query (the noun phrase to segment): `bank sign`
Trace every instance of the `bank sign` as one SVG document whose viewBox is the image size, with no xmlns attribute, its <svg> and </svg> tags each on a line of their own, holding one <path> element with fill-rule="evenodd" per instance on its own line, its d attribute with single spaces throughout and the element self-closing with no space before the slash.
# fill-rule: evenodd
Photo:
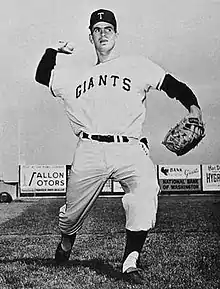
<svg viewBox="0 0 220 289">
<path fill-rule="evenodd" d="M 206 191 L 220 191 L 220 164 L 211 164 L 209 165 L 202 165 L 202 172 L 203 190 Z"/>
<path fill-rule="evenodd" d="M 158 168 L 158 174 L 160 187 L 161 191 L 165 191 L 169 192 L 176 191 L 200 191 L 201 189 L 201 176 L 200 165 L 159 165 Z"/>
<path fill-rule="evenodd" d="M 20 168 L 20 184 L 21 192 L 34 192 L 32 191 L 41 192 L 65 192 L 66 190 L 66 166 L 64 165 L 22 165 Z"/>
</svg>

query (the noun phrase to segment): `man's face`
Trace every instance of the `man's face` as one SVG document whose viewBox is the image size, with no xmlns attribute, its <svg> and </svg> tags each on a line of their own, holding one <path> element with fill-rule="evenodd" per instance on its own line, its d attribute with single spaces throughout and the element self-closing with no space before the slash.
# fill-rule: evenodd
<svg viewBox="0 0 220 289">
<path fill-rule="evenodd" d="M 92 30 L 90 36 L 90 42 L 94 44 L 96 50 L 100 52 L 109 52 L 114 48 L 117 36 L 117 34 L 114 30 L 114 26 L 113 25 L 106 22 L 97 22 L 92 28 Z"/>
</svg>

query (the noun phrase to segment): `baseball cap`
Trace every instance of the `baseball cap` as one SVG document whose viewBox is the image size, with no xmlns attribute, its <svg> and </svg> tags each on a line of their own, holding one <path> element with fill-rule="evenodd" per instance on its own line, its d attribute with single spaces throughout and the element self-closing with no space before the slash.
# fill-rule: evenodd
<svg viewBox="0 0 220 289">
<path fill-rule="evenodd" d="M 105 22 L 109 23 L 113 25 L 115 29 L 116 32 L 117 30 L 117 24 L 116 19 L 114 13 L 109 10 L 102 9 L 98 9 L 100 10 L 94 11 L 91 15 L 90 20 L 90 24 L 89 29 L 91 30 L 94 25 L 99 22 Z"/>
</svg>

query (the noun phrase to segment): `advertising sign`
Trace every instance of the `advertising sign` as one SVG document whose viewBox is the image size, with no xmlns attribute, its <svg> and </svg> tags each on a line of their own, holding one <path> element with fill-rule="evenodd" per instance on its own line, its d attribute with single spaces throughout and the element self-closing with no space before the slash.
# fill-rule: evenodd
<svg viewBox="0 0 220 289">
<path fill-rule="evenodd" d="M 112 180 L 110 179 L 108 179 L 104 186 L 102 190 L 103 193 L 112 193 Z"/>
<path fill-rule="evenodd" d="M 105 184 L 105 185 L 102 190 L 101 195 L 117 195 L 123 193 L 124 193 L 124 192 L 119 182 L 116 182 L 111 179 L 109 179 Z"/>
<path fill-rule="evenodd" d="M 166 191 L 170 192 L 175 191 L 200 191 L 201 189 L 201 176 L 200 165 L 159 165 L 158 168 L 158 174 L 160 187 L 161 191 Z"/>
<path fill-rule="evenodd" d="M 119 182 L 114 181 L 113 184 L 113 189 L 114 193 L 124 193 L 124 191 L 121 186 Z"/>
<path fill-rule="evenodd" d="M 65 192 L 66 190 L 66 166 L 64 165 L 24 165 L 20 166 L 20 186 L 21 192 L 26 192 L 24 193 L 36 191 L 37 192 Z"/>
<path fill-rule="evenodd" d="M 202 174 L 203 190 L 206 191 L 220 191 L 220 164 L 211 164 L 209 165 L 202 165 Z"/>
</svg>

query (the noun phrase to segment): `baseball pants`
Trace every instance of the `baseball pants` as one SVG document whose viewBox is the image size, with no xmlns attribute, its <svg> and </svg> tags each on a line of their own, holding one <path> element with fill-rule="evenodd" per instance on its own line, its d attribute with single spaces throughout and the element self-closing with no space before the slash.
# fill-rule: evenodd
<svg viewBox="0 0 220 289">
<path fill-rule="evenodd" d="M 125 228 L 132 231 L 147 230 L 151 228 L 155 225 L 158 201 L 158 193 L 159 189 L 155 167 L 149 156 L 144 151 L 139 144 L 138 140 L 135 140 L 130 143 L 106 143 L 80 138 L 77 145 L 71 170 L 68 181 L 66 199 L 66 203 L 60 208 L 59 219 L 59 226 L 62 233 L 71 235 L 77 232 L 82 226 L 84 221 L 107 180 L 111 178 L 116 181 L 119 181 L 125 193 L 122 198 L 122 202 L 125 212 L 126 221 Z"/>
</svg>

